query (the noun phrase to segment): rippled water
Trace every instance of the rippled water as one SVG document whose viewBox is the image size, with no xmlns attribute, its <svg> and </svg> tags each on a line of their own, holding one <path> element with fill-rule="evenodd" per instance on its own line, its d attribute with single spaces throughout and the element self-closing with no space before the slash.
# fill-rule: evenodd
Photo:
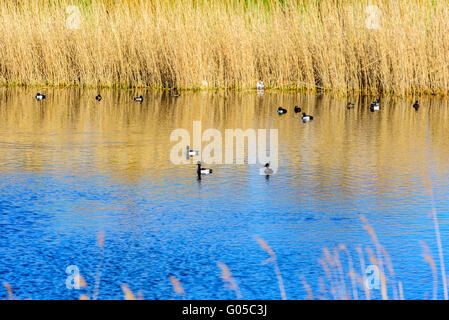
<svg viewBox="0 0 449 320">
<path fill-rule="evenodd" d="M 290 93 L 269 93 L 259 96 L 254 93 L 183 93 L 178 99 L 159 92 L 104 91 L 101 103 L 94 100 L 97 92 L 86 90 L 44 89 L 48 99 L 42 102 L 33 100 L 34 90 L 2 88 L 0 92 L 0 281 L 9 283 L 16 297 L 38 299 L 76 299 L 81 294 L 92 295 L 97 269 L 101 270 L 99 299 L 118 299 L 124 297 L 120 285 L 126 283 L 136 295 L 140 291 L 146 299 L 235 299 L 235 293 L 226 287 L 217 262 L 221 261 L 229 267 L 244 299 L 281 299 L 273 263 L 262 263 L 270 256 L 258 244 L 256 237 L 265 240 L 275 253 L 288 299 L 305 299 L 309 285 L 314 298 L 333 298 L 336 273 L 332 272 L 332 282 L 322 265 L 328 265 L 322 249 L 333 251 L 345 244 L 358 275 L 363 273 L 362 263 L 370 265 L 370 251 L 377 250 L 360 217 L 366 217 L 392 261 L 394 277 L 386 266 L 388 298 L 400 296 L 396 289 L 401 281 L 405 299 L 432 298 L 433 278 L 431 267 L 423 256 L 423 244 L 427 245 L 438 268 L 438 298 L 444 297 L 431 207 L 436 209 L 447 265 L 449 269 L 449 142 L 449 102 L 438 98 L 422 99 L 420 111 L 413 110 L 411 100 L 383 99 L 381 111 L 370 113 L 367 101 L 355 97 L 356 108 L 347 111 L 345 99 Z M 259 175 L 260 164 L 209 165 L 215 172 L 197 182 L 195 164 L 174 165 L 168 156 L 175 143 L 170 141 L 171 130 L 183 128 L 191 132 L 195 120 L 201 121 L 203 129 L 279 129 L 279 171 L 268 180 Z M 66 288 L 66 268 L 76 264 L 88 284 L 88 289 L 70 290 Z M 297 103 L 316 118 L 310 123 L 302 123 L 292 109 Z M 346 250 L 339 250 L 346 287 L 350 288 Z M 185 297 L 175 294 L 169 275 L 175 276 L 184 288 Z M 101 231 L 105 234 L 104 254 L 96 239 Z M 281 117 L 275 111 L 280 104 L 290 111 Z M 370 298 L 381 298 L 380 289 L 372 288 Z M 143 104 L 134 103 L 131 98 L 143 93 Z M 0 298 L 7 298 L 7 290 L 0 290 Z M 359 285 L 358 296 L 364 298 L 364 291 Z"/>
</svg>

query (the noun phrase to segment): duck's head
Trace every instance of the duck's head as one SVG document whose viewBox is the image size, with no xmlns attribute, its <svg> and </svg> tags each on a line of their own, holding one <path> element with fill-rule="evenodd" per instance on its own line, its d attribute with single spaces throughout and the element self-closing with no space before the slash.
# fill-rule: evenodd
<svg viewBox="0 0 449 320">
<path fill-rule="evenodd" d="M 302 116 L 306 116 L 306 113 L 304 112 L 303 111 Z"/>
<path fill-rule="evenodd" d="M 198 166 L 201 166 L 201 162 L 199 160 L 197 163 Z"/>
<path fill-rule="evenodd" d="M 270 164 L 268 163 L 266 163 L 265 166 L 267 168 L 269 168 Z"/>
<path fill-rule="evenodd" d="M 418 104 L 418 100 L 417 101 L 416 99 L 415 104 Z"/>
</svg>

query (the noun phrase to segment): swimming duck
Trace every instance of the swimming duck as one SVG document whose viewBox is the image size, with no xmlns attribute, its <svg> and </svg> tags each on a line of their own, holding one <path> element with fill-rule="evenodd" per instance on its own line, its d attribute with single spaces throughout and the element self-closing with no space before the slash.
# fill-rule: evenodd
<svg viewBox="0 0 449 320">
<path fill-rule="evenodd" d="M 194 150 L 191 150 L 189 146 L 186 146 L 186 154 L 189 156 L 198 156 L 199 154 L 199 152 Z"/>
<path fill-rule="evenodd" d="M 370 106 L 370 111 L 372 112 L 380 110 L 379 99 L 377 99 L 371 103 Z"/>
<path fill-rule="evenodd" d="M 102 100 L 102 96 L 99 94 L 94 98 L 98 101 L 101 101 Z"/>
<path fill-rule="evenodd" d="M 199 160 L 197 163 L 197 174 L 199 179 L 201 179 L 201 175 L 213 174 L 212 173 L 212 169 L 204 168 L 201 167 L 201 163 Z"/>
<path fill-rule="evenodd" d="M 294 108 L 294 112 L 297 113 L 301 112 L 302 111 L 300 107 L 296 106 Z"/>
<path fill-rule="evenodd" d="M 347 109 L 350 109 L 354 107 L 354 103 L 348 102 L 347 105 Z"/>
<path fill-rule="evenodd" d="M 257 90 L 264 90 L 264 83 L 262 81 L 258 81 L 256 85 Z"/>
<path fill-rule="evenodd" d="M 279 115 L 280 114 L 284 114 L 287 113 L 287 110 L 281 107 L 279 107 L 277 111 Z"/>
<path fill-rule="evenodd" d="M 46 96 L 42 94 L 38 93 L 37 93 L 35 97 L 36 99 L 36 100 L 40 101 L 46 98 Z"/>
<path fill-rule="evenodd" d="M 138 97 L 136 97 L 135 96 L 134 101 L 139 102 L 143 102 L 143 96 L 142 95 Z"/>
<path fill-rule="evenodd" d="M 417 101 L 416 100 L 413 106 L 413 108 L 417 111 L 419 108 L 419 102 Z"/>
<path fill-rule="evenodd" d="M 272 175 L 273 174 L 273 170 L 271 169 L 270 168 L 270 164 L 268 163 L 265 164 L 265 168 L 264 172 L 266 176 Z"/>
<path fill-rule="evenodd" d="M 305 122 L 313 120 L 313 116 L 309 115 L 305 115 L 307 114 L 303 112 L 302 115 L 302 121 Z"/>
</svg>

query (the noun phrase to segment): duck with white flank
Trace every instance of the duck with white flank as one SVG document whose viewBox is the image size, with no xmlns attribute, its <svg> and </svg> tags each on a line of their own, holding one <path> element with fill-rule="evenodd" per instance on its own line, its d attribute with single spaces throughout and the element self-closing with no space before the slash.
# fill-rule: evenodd
<svg viewBox="0 0 449 320">
<path fill-rule="evenodd" d="M 281 107 L 279 107 L 277 111 L 279 115 L 287 113 L 287 110 Z"/>
<path fill-rule="evenodd" d="M 212 174 L 213 170 L 208 168 L 203 168 L 201 167 L 201 163 L 199 160 L 197 163 L 197 171 L 198 179 L 201 180 L 201 175 L 205 175 Z"/>
<path fill-rule="evenodd" d="M 143 96 L 142 95 L 138 97 L 136 97 L 135 96 L 134 101 L 139 102 L 141 102 L 139 103 L 143 102 Z"/>
<path fill-rule="evenodd" d="M 301 112 L 302 111 L 300 107 L 299 106 L 295 106 L 294 108 L 294 112 L 297 113 Z"/>
<path fill-rule="evenodd" d="M 313 116 L 309 115 L 307 115 L 307 114 L 303 112 L 302 115 L 301 119 L 302 119 L 303 122 L 307 122 L 313 120 Z"/>
<path fill-rule="evenodd" d="M 195 156 L 198 156 L 199 154 L 199 152 L 195 150 L 191 150 L 189 146 L 186 146 L 186 154 L 187 158 Z"/>
<path fill-rule="evenodd" d="M 99 94 L 94 98 L 98 101 L 101 101 L 102 100 L 102 96 Z"/>
<path fill-rule="evenodd" d="M 416 100 L 413 106 L 413 107 L 417 112 L 419 108 L 419 102 Z"/>
<path fill-rule="evenodd" d="M 36 100 L 41 101 L 46 98 L 46 96 L 42 94 L 38 93 L 37 93 L 35 97 Z"/>
<path fill-rule="evenodd" d="M 370 110 L 371 112 L 378 111 L 380 110 L 379 99 L 376 99 L 375 101 L 371 103 L 370 108 Z"/>
</svg>

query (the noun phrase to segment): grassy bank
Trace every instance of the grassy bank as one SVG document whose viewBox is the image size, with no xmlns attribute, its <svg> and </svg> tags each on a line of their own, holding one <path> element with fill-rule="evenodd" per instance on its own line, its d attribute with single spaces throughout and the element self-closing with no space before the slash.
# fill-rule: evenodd
<svg viewBox="0 0 449 320">
<path fill-rule="evenodd" d="M 203 87 L 253 89 L 258 80 L 263 80 L 268 88 L 329 89 L 344 92 L 351 90 L 373 93 L 424 93 L 447 94 L 449 87 L 449 23 L 449 4 L 443 1 L 405 0 L 358 1 L 320 0 L 264 0 L 213 0 L 209 1 L 191 0 L 98 0 L 78 1 L 58 0 L 34 1 L 0 1 L 0 83 L 8 85 L 79 85 L 94 86 L 198 88 Z M 378 10 L 368 5 L 376 5 Z"/>
</svg>

